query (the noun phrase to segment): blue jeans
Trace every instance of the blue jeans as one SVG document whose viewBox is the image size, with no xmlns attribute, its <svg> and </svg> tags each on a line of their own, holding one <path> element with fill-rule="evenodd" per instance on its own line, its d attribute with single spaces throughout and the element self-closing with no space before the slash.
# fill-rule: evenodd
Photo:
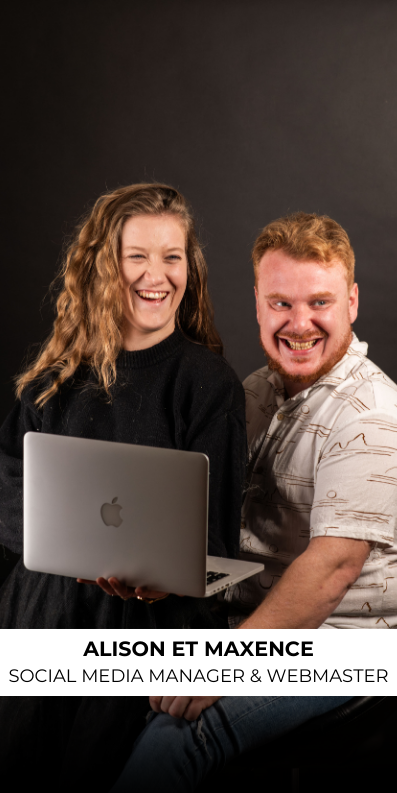
<svg viewBox="0 0 397 793">
<path fill-rule="evenodd" d="M 189 722 L 184 719 L 176 719 L 166 714 L 152 714 L 146 727 L 134 745 L 132 753 L 120 777 L 110 793 L 130 793 L 141 790 L 184 791 L 194 791 L 208 773 L 216 770 L 236 756 L 247 750 L 286 733 L 313 717 L 326 712 L 351 699 L 351 697 L 325 696 L 300 697 L 290 696 L 262 696 L 244 697 L 224 697 L 202 713 L 197 721 Z"/>
</svg>

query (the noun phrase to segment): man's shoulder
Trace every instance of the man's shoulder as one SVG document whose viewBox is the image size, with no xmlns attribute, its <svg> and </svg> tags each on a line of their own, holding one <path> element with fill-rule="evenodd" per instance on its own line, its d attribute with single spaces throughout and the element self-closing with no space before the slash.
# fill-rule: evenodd
<svg viewBox="0 0 397 793">
<path fill-rule="evenodd" d="M 339 386 L 339 391 L 355 395 L 358 400 L 361 400 L 367 409 L 371 409 L 390 410 L 393 414 L 397 415 L 397 384 L 388 377 L 383 370 L 365 355 L 360 355 L 343 382 Z"/>
<path fill-rule="evenodd" d="M 377 366 L 365 355 L 361 355 L 350 359 L 348 370 L 343 373 L 340 368 L 333 382 L 333 373 L 326 385 L 331 386 L 325 399 L 322 390 L 317 397 L 318 410 L 329 431 L 328 437 L 324 439 L 323 458 L 336 444 L 348 447 L 351 453 L 357 445 L 372 446 L 391 442 L 394 448 L 397 426 L 397 385 Z"/>
<path fill-rule="evenodd" d="M 257 408 L 269 418 L 273 414 L 277 404 L 278 397 L 282 395 L 283 401 L 285 391 L 283 382 L 280 376 L 266 365 L 249 375 L 243 382 L 246 400 L 246 405 L 247 421 Z"/>
<path fill-rule="evenodd" d="M 267 365 L 255 371 L 246 377 L 243 383 L 244 390 L 248 393 L 251 391 L 255 393 L 259 393 L 271 389 L 271 385 L 268 381 L 271 374 L 271 371 Z"/>
<path fill-rule="evenodd" d="M 279 390 L 284 394 L 284 388 L 280 378 L 280 383 L 278 383 L 278 376 L 275 377 L 275 373 L 270 370 L 268 366 L 264 366 L 251 374 L 243 381 L 243 386 L 245 391 L 246 411 L 246 423 L 249 448 L 251 453 L 260 442 L 267 430 L 277 409 L 277 395 Z M 270 376 L 272 380 L 270 383 Z"/>
</svg>

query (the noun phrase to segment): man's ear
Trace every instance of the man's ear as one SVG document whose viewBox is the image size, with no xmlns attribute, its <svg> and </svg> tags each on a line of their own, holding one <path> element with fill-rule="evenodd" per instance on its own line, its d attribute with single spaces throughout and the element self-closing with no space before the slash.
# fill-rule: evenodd
<svg viewBox="0 0 397 793">
<path fill-rule="evenodd" d="M 349 314 L 350 324 L 353 324 L 357 317 L 358 311 L 358 305 L 359 301 L 358 296 L 358 286 L 356 282 L 352 288 L 349 295 Z"/>
</svg>

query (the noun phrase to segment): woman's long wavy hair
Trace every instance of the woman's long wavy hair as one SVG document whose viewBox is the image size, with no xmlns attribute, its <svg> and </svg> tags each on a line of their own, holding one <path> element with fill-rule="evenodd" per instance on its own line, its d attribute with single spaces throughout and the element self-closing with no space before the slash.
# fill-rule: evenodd
<svg viewBox="0 0 397 793">
<path fill-rule="evenodd" d="M 223 345 L 214 325 L 212 307 L 207 288 L 207 266 L 196 235 L 192 213 L 185 199 L 177 190 L 163 184 L 137 184 L 118 189 L 99 198 L 90 213 L 78 226 L 73 240 L 67 250 L 61 271 L 54 284 L 60 279 L 62 286 L 57 302 L 57 314 L 52 332 L 31 366 L 16 379 L 16 393 L 19 398 L 23 390 L 32 380 L 43 379 L 43 390 L 36 399 L 36 404 L 41 408 L 74 373 L 81 363 L 86 363 L 95 371 L 99 385 L 110 396 L 110 389 L 116 378 L 116 359 L 123 346 L 123 308 L 120 266 L 121 237 L 124 224 L 128 218 L 144 215 L 170 215 L 180 219 L 185 229 L 188 270 L 186 291 L 176 313 L 176 324 L 187 337 L 217 353 L 223 354 Z"/>
</svg>

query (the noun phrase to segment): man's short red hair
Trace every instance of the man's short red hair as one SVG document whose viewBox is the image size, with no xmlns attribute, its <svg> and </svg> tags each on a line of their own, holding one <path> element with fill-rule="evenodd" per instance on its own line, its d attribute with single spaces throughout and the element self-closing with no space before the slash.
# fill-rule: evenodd
<svg viewBox="0 0 397 793">
<path fill-rule="evenodd" d="M 349 290 L 354 284 L 354 274 L 355 256 L 347 233 L 337 222 L 325 215 L 309 214 L 302 212 L 298 212 L 274 221 L 265 226 L 255 242 L 252 251 L 252 256 L 254 267 L 255 279 L 257 283 L 258 267 L 264 254 L 269 250 L 283 250 L 292 258 L 298 261 L 312 261 L 319 262 L 327 266 L 336 260 L 344 266 Z"/>
</svg>

